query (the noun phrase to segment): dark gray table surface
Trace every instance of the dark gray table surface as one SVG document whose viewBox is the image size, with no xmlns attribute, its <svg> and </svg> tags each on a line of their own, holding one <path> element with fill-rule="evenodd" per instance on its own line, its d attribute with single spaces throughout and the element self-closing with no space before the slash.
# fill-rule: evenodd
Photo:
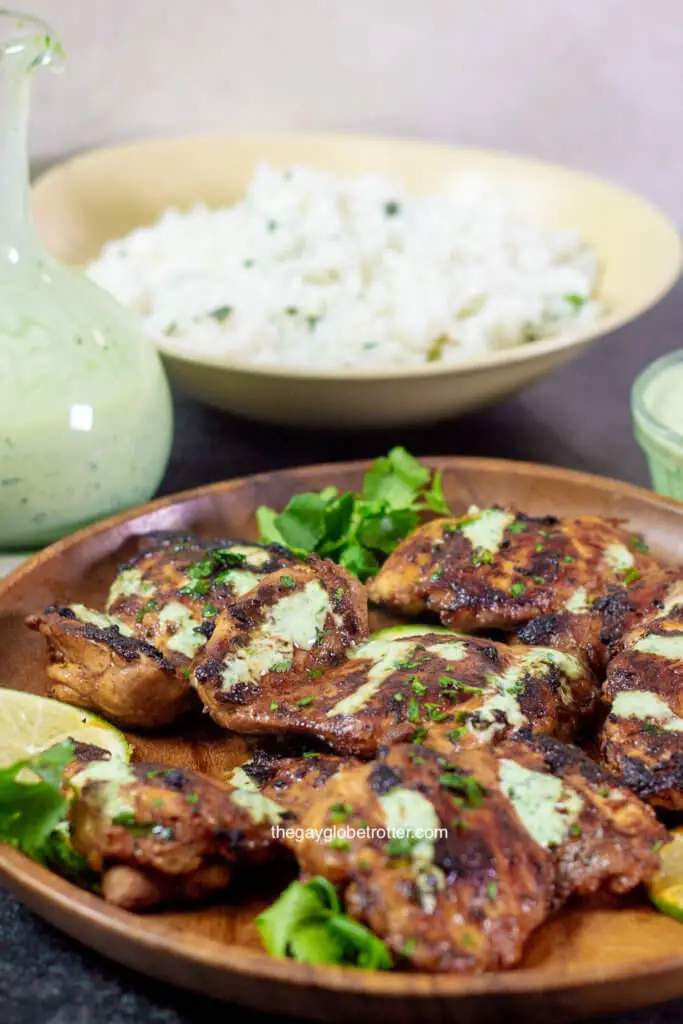
<svg viewBox="0 0 683 1024">
<path fill-rule="evenodd" d="M 634 324 L 600 342 L 567 367 L 498 406 L 456 421 L 427 427 L 352 434 L 291 430 L 248 424 L 179 397 L 176 404 L 176 435 L 172 457 L 162 491 L 168 493 L 203 483 L 296 464 L 377 456 L 396 443 L 403 444 L 416 454 L 475 454 L 545 462 L 584 470 L 647 485 L 645 462 L 632 437 L 629 409 L 629 388 L 637 372 L 655 356 L 683 345 L 683 282 L 654 310 Z M 223 1020 L 231 1011 L 226 1007 L 125 970 L 65 937 L 26 910 L 7 894 L 0 892 L 0 1023 L 7 1024 L 182 1024 L 201 1020 L 213 1013 Z M 611 1018 L 613 1024 L 672 1024 L 683 1020 L 683 1002 Z M 274 1024 L 275 1019 L 237 1010 L 239 1024 Z"/>
</svg>

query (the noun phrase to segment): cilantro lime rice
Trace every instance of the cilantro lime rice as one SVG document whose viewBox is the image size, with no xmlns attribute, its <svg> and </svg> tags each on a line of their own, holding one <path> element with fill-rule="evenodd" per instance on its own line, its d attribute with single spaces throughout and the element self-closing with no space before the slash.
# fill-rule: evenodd
<svg viewBox="0 0 683 1024">
<path fill-rule="evenodd" d="M 453 363 L 571 330 L 597 318 L 602 308 L 594 296 L 598 269 L 596 254 L 571 227 L 553 231 L 519 213 L 491 183 L 479 178 L 460 179 L 439 195 L 411 196 L 400 181 L 372 173 L 347 180 L 299 166 L 283 171 L 263 164 L 258 167 L 242 200 L 229 207 L 165 211 L 157 223 L 109 243 L 87 269 L 88 275 L 141 317 L 145 330 L 162 349 L 225 361 L 321 368 L 393 367 L 439 361 Z"/>
</svg>

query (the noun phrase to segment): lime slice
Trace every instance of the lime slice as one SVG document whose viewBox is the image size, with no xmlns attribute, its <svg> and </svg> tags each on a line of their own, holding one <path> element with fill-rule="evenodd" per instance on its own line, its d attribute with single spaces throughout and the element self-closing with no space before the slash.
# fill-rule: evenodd
<svg viewBox="0 0 683 1024">
<path fill-rule="evenodd" d="M 658 871 L 648 886 L 648 893 L 655 906 L 664 913 L 683 922 L 683 826 L 671 830 L 672 841 L 663 847 L 661 853 L 661 865 Z"/>
<path fill-rule="evenodd" d="M 112 756 L 125 761 L 129 761 L 131 749 L 122 733 L 104 720 L 79 708 L 51 699 L 20 691 L 0 688 L 0 768 L 8 767 L 17 761 L 27 759 L 67 738 L 104 748 L 111 752 Z"/>
</svg>

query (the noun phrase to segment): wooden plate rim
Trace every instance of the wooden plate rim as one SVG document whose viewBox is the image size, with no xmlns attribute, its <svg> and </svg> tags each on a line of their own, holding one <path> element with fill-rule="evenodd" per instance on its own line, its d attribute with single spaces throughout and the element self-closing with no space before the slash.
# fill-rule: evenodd
<svg viewBox="0 0 683 1024">
<path fill-rule="evenodd" d="M 530 968 L 472 976 L 416 973 L 372 973 L 337 967 L 299 964 L 205 937 L 196 937 L 188 944 L 181 929 L 170 928 L 162 919 L 137 915 L 106 904 L 101 898 L 81 889 L 11 848 L 1 847 L 0 874 L 19 898 L 25 896 L 32 907 L 40 900 L 54 910 L 67 913 L 75 920 L 82 917 L 101 930 L 152 952 L 178 958 L 223 973 L 267 979 L 299 987 L 346 991 L 378 997 L 454 997 L 528 994 L 566 990 L 618 981 L 626 976 L 624 964 L 587 966 L 566 972 L 551 968 Z M 294 476 L 300 480 L 327 472 L 367 469 L 374 460 L 357 460 L 286 469 L 220 482 L 180 492 L 118 514 L 84 528 L 30 557 L 0 582 L 0 599 L 32 569 L 88 539 L 149 513 L 216 493 L 240 488 L 245 482 Z M 421 461 L 434 467 L 494 474 L 516 469 L 521 473 L 611 491 L 683 517 L 683 502 L 657 495 L 641 487 L 608 478 L 569 469 L 521 461 L 470 457 L 421 457 Z M 628 967 L 628 978 L 650 979 L 683 969 L 683 954 L 657 960 L 635 969 Z"/>
</svg>

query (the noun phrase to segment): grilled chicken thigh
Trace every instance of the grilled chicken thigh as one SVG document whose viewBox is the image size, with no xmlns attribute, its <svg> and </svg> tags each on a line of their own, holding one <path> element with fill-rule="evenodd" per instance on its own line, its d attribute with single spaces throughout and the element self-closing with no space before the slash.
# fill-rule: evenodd
<svg viewBox="0 0 683 1024">
<path fill-rule="evenodd" d="M 639 538 L 618 527 L 618 522 L 594 517 L 559 520 L 551 516 L 536 519 L 507 509 L 491 508 L 471 511 L 459 519 L 436 519 L 419 528 L 394 551 L 369 586 L 370 599 L 411 616 L 429 611 L 438 613 L 444 624 L 464 630 L 498 628 L 509 630 L 538 616 L 582 605 L 590 597 L 604 593 L 609 584 L 623 583 L 660 566 Z"/>
<path fill-rule="evenodd" d="M 322 875 L 341 887 L 347 912 L 371 927 L 397 955 L 423 970 L 472 972 L 513 966 L 519 961 L 526 939 L 569 894 L 606 887 L 622 893 L 650 876 L 658 865 L 657 848 L 668 836 L 649 810 L 580 752 L 545 737 L 529 746 L 521 741 L 505 743 L 493 753 L 481 747 L 463 750 L 448 759 L 426 746 L 404 745 L 391 748 L 381 760 L 338 774 L 327 782 L 300 822 L 304 829 L 325 830 L 343 821 L 347 831 L 322 843 L 307 838 L 290 844 L 305 874 Z"/>
<path fill-rule="evenodd" d="M 628 633 L 624 640 L 622 652 L 610 661 L 602 694 L 611 708 L 601 733 L 601 750 L 605 763 L 623 776 L 626 785 L 655 806 L 675 810 L 683 810 L 683 583 L 672 586 L 661 608 Z"/>
<path fill-rule="evenodd" d="M 154 728 L 170 724 L 197 703 L 189 679 L 189 664 L 213 631 L 217 614 L 269 572 L 297 560 L 281 548 L 223 542 L 204 542 L 195 537 L 174 534 L 144 538 L 149 547 L 121 568 L 111 588 L 105 614 L 76 604 L 61 608 L 49 607 L 42 615 L 32 616 L 26 622 L 46 638 L 51 662 L 47 672 L 52 682 L 50 695 L 66 702 L 97 710 L 118 724 L 133 728 Z"/>
<path fill-rule="evenodd" d="M 227 608 L 217 621 L 213 636 L 196 660 L 192 678 L 200 696 L 218 725 L 241 732 L 283 731 L 276 714 L 280 700 L 298 686 L 316 688 L 323 673 L 343 658 L 345 651 L 367 637 L 367 601 L 364 588 L 358 580 L 333 562 L 311 556 L 307 561 L 269 575 L 244 597 Z M 301 708 L 313 702 L 301 692 L 297 699 Z M 255 720 L 255 710 L 260 714 L 259 724 Z"/>
<path fill-rule="evenodd" d="M 578 748 L 545 736 L 532 736 L 524 729 L 509 741 L 495 751 L 499 763 L 499 778 L 503 791 L 512 802 L 526 827 L 538 842 L 550 850 L 555 864 L 555 905 L 575 894 L 584 895 L 604 889 L 614 893 L 626 893 L 651 876 L 658 867 L 658 848 L 669 839 L 668 832 L 657 820 L 653 812 L 632 793 L 621 780 L 616 779 Z"/>
<path fill-rule="evenodd" d="M 515 640 L 528 645 L 543 645 L 569 651 L 583 651 L 599 678 L 603 680 L 609 659 L 619 653 L 624 635 L 648 616 L 656 615 L 670 597 L 683 587 L 683 572 L 671 569 L 651 573 L 620 585 L 610 585 L 605 592 L 591 600 L 572 602 L 572 610 L 565 609 L 531 620 L 518 630 Z"/>
<path fill-rule="evenodd" d="M 223 888 L 229 881 L 234 863 L 244 860 L 260 862 L 272 855 L 276 847 L 271 832 L 272 825 L 288 820 L 288 812 L 261 794 L 235 789 L 199 774 L 175 768 L 146 764 L 128 765 L 112 760 L 94 762 L 71 774 L 69 782 L 76 795 L 69 812 L 72 844 L 95 871 L 103 872 L 103 893 L 109 901 L 134 909 L 173 899 L 197 899 L 212 889 Z"/>
<path fill-rule="evenodd" d="M 167 657 L 147 641 L 137 638 L 123 621 L 75 603 L 64 608 L 48 607 L 43 614 L 29 617 L 26 624 L 42 633 L 47 642 L 50 661 L 47 671 L 50 680 L 49 695 L 67 703 L 96 710 L 113 722 L 131 728 L 153 728 L 169 724 L 189 710 L 196 701 L 184 671 L 189 659 L 182 655 Z"/>
<path fill-rule="evenodd" d="M 478 744 L 495 742 L 514 729 L 530 722 L 534 731 L 572 738 L 581 720 L 592 714 L 598 694 L 592 674 L 580 657 L 545 648 L 526 649 L 428 627 L 402 627 L 380 633 L 349 651 L 346 660 L 320 677 L 315 673 L 270 674 L 255 692 L 238 693 L 232 702 L 230 689 L 224 694 L 222 723 L 238 732 L 306 735 L 323 742 L 339 753 L 372 758 L 380 747 L 426 735 L 437 726 L 458 741 Z"/>
</svg>

